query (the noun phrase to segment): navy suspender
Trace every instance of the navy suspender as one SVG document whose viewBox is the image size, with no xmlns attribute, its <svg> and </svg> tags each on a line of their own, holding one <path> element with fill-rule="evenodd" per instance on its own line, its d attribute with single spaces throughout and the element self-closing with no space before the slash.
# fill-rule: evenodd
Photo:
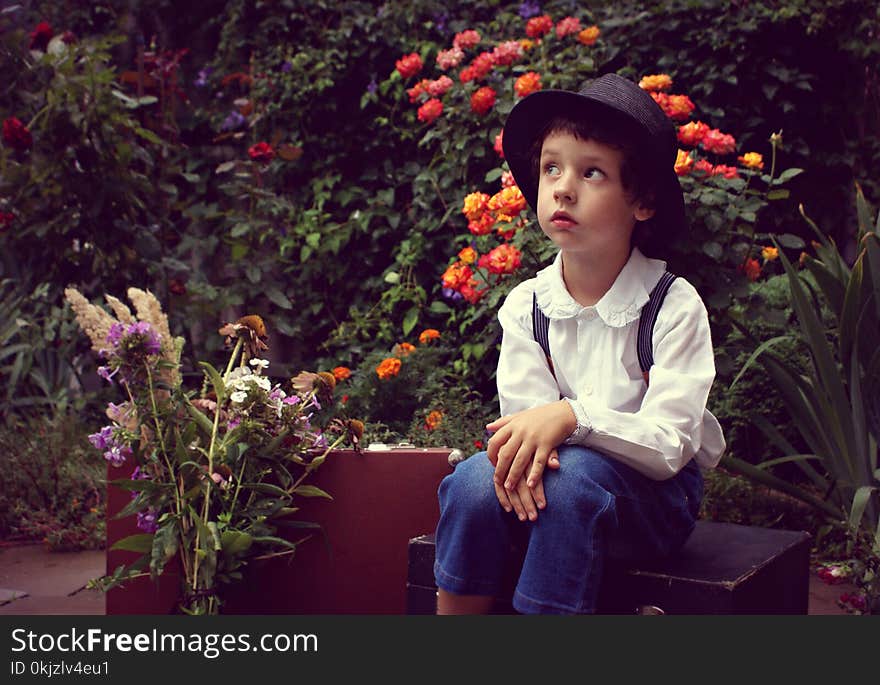
<svg viewBox="0 0 880 685">
<path fill-rule="evenodd" d="M 637 354 L 641 370 L 647 384 L 650 368 L 654 365 L 652 336 L 658 314 L 669 289 L 676 277 L 666 270 L 650 294 L 648 302 L 644 306 L 640 315 L 637 342 Z M 536 295 L 533 293 L 533 335 L 546 356 L 551 373 L 554 371 L 549 349 L 549 319 L 539 308 Z"/>
</svg>

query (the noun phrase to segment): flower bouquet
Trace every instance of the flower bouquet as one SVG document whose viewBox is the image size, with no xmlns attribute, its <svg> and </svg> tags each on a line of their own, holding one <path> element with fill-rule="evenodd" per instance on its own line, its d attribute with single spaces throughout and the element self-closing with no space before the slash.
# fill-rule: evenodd
<svg viewBox="0 0 880 685">
<path fill-rule="evenodd" d="M 199 391 L 185 389 L 181 381 L 180 362 L 183 338 L 173 338 L 158 300 L 148 292 L 130 288 L 127 295 L 136 308 L 136 316 L 117 298 L 106 296 L 115 318 L 71 287 L 64 292 L 95 351 L 105 362 L 97 373 L 123 390 L 124 401 L 106 408 L 110 423 L 89 439 L 115 468 L 133 459 L 136 466 L 130 478 L 112 479 L 111 484 L 131 492 L 131 501 L 117 517 L 136 515 L 141 533 L 119 540 L 112 548 L 142 553 L 138 559 L 91 583 L 105 591 L 132 578 L 148 575 L 155 581 L 175 556 L 182 570 L 178 609 L 185 614 L 219 614 L 225 585 L 242 580 L 245 567 L 253 560 L 290 556 L 309 535 L 293 541 L 281 534 L 283 530 L 316 529 L 319 524 L 291 519 L 298 497 L 331 497 L 317 487 L 304 483 L 334 448 L 348 441 L 357 449 L 364 424 L 338 415 L 319 427 L 317 416 L 332 405 L 336 378 L 330 373 L 303 372 L 282 386 L 264 375 L 269 363 L 259 355 L 268 349 L 266 327 L 259 316 L 246 316 L 219 329 L 232 351 L 223 371 L 200 361 L 205 378 Z"/>
</svg>

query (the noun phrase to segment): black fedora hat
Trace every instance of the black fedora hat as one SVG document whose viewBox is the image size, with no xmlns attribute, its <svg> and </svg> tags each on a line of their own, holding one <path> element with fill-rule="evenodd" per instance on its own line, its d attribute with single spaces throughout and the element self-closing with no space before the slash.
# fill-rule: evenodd
<svg viewBox="0 0 880 685">
<path fill-rule="evenodd" d="M 559 90 L 541 90 L 529 95 L 514 106 L 504 125 L 502 143 L 505 158 L 516 182 L 532 209 L 537 210 L 538 180 L 533 158 L 533 145 L 552 120 L 561 116 L 570 119 L 588 121 L 591 116 L 620 123 L 622 133 L 632 137 L 634 146 L 639 152 L 640 160 L 653 176 L 656 193 L 653 218 L 643 222 L 636 239 L 642 250 L 652 256 L 662 253 L 686 227 L 684 199 L 678 177 L 674 169 L 678 148 L 676 132 L 672 122 L 649 94 L 633 82 L 612 72 L 588 82 L 578 92 Z"/>
</svg>

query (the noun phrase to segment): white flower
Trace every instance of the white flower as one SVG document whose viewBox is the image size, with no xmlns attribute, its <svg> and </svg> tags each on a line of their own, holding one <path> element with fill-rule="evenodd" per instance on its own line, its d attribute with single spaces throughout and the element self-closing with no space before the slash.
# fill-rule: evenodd
<svg viewBox="0 0 880 685">
<path fill-rule="evenodd" d="M 254 358 L 249 361 L 250 365 L 254 367 L 259 374 L 259 371 L 268 367 L 270 363 L 268 360 L 258 359 L 259 358 Z"/>
<path fill-rule="evenodd" d="M 247 393 L 244 391 L 238 390 L 240 391 L 233 392 L 230 396 L 230 400 L 234 403 L 240 403 L 244 402 L 247 398 Z"/>
<path fill-rule="evenodd" d="M 267 392 L 271 391 L 271 381 L 267 378 L 259 376 L 251 376 L 251 382 Z"/>
<path fill-rule="evenodd" d="M 227 382 L 234 385 L 244 377 L 251 375 L 251 371 L 246 367 L 237 367 L 229 373 L 227 378 Z"/>
</svg>

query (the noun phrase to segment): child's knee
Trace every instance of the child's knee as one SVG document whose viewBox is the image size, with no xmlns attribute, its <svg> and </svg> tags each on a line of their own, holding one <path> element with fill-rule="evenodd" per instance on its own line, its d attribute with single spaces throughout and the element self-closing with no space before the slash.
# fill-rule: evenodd
<svg viewBox="0 0 880 685">
<path fill-rule="evenodd" d="M 477 514 L 489 506 L 499 507 L 493 484 L 494 468 L 488 459 L 485 452 L 480 452 L 463 461 L 456 465 L 454 471 L 442 480 L 439 489 L 439 496 L 441 509 L 451 506 L 459 513 L 473 512 Z"/>
</svg>

